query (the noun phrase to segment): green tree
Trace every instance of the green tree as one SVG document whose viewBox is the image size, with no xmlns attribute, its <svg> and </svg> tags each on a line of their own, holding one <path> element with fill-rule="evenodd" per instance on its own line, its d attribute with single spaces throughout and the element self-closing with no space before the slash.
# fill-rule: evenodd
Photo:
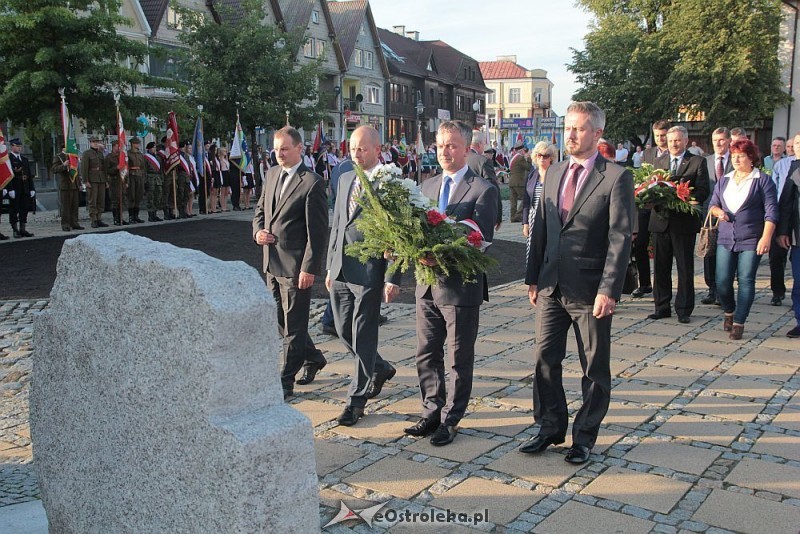
<svg viewBox="0 0 800 534">
<path fill-rule="evenodd" d="M 752 124 L 756 120 L 771 116 L 775 109 L 789 101 L 780 81 L 778 50 L 781 11 L 779 0 L 718 0 L 714 2 L 699 0 L 580 0 L 579 4 L 596 16 L 596 23 L 585 39 L 585 50 L 573 50 L 573 62 L 568 66 L 582 85 L 573 98 L 594 100 L 608 111 L 607 129 L 609 136 L 619 139 L 640 134 L 649 135 L 649 124 L 660 118 L 676 118 L 679 113 L 702 113 L 705 118 L 705 130 L 709 131 L 720 125 Z"/>
<path fill-rule="evenodd" d="M 221 9 L 222 24 L 218 24 L 206 14 L 185 9 L 179 9 L 183 31 L 179 38 L 188 48 L 181 65 L 190 85 L 189 96 L 193 104 L 203 105 L 204 109 L 206 136 L 223 135 L 233 130 L 237 108 L 243 129 L 252 133 L 256 126 L 278 129 L 285 124 L 285 112 L 289 110 L 291 125 L 309 128 L 318 122 L 323 115 L 324 104 L 318 91 L 321 61 L 298 64 L 297 56 L 306 39 L 304 35 L 290 34 L 275 26 L 263 23 L 267 15 L 263 2 L 256 0 L 245 0 L 238 11 Z"/>
<path fill-rule="evenodd" d="M 0 71 L 6 79 L 0 90 L 0 118 L 9 119 L 16 125 L 24 125 L 32 140 L 47 138 L 51 131 L 60 131 L 58 88 L 63 88 L 72 114 L 85 120 L 88 128 L 115 128 L 116 120 L 113 93 L 116 89 L 121 95 L 120 105 L 124 121 L 132 126 L 139 113 L 160 113 L 166 105 L 163 101 L 131 96 L 133 86 L 176 87 L 174 82 L 154 78 L 128 66 L 145 63 L 147 52 L 147 45 L 119 36 L 115 27 L 130 24 L 119 12 L 121 0 L 0 0 Z"/>
</svg>

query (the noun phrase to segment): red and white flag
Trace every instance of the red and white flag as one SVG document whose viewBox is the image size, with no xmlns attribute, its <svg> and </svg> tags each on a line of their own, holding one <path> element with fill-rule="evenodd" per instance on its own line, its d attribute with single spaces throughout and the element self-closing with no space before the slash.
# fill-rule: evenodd
<svg viewBox="0 0 800 534">
<path fill-rule="evenodd" d="M 312 152 L 315 154 L 319 152 L 324 141 L 322 133 L 322 122 L 320 121 L 315 134 L 315 138 L 313 143 Z"/>
<path fill-rule="evenodd" d="M 341 136 L 341 140 L 340 147 L 342 158 L 346 157 L 348 153 L 347 146 L 346 130 L 345 123 L 346 125 L 346 120 L 344 117 L 342 121 Z"/>
<path fill-rule="evenodd" d="M 179 135 L 175 112 L 169 112 L 167 125 L 166 142 L 166 149 L 168 156 L 165 171 L 163 172 L 168 173 L 175 169 L 176 166 L 180 164 L 179 149 Z"/>
<path fill-rule="evenodd" d="M 128 173 L 127 144 L 126 135 L 121 115 L 118 110 L 118 131 L 119 153 L 118 168 L 120 172 L 120 178 L 125 179 Z"/>
<path fill-rule="evenodd" d="M 0 129 L 0 189 L 4 188 L 13 178 L 14 174 L 9 158 L 8 149 L 2 129 Z"/>
</svg>

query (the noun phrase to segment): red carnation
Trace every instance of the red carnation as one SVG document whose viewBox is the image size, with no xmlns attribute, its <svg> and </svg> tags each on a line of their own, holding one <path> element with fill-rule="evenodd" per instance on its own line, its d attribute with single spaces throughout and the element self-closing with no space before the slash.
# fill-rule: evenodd
<svg viewBox="0 0 800 534">
<path fill-rule="evenodd" d="M 483 235 L 478 231 L 472 231 L 467 235 L 467 239 L 470 244 L 475 247 L 478 248 L 482 246 L 483 239 Z"/>
<path fill-rule="evenodd" d="M 436 226 L 446 220 L 446 216 L 435 209 L 430 209 L 432 210 L 427 211 L 427 221 L 431 226 Z"/>
</svg>

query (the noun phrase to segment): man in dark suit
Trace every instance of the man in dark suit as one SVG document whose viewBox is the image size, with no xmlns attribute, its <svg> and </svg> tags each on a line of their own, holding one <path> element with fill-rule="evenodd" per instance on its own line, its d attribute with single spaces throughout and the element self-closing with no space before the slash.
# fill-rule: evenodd
<svg viewBox="0 0 800 534">
<path fill-rule="evenodd" d="M 564 442 L 568 423 L 568 409 L 562 382 L 562 362 L 566 355 L 567 334 L 574 326 L 584 375 L 582 380 L 583 404 L 574 417 L 571 445 L 565 460 L 577 464 L 585 463 L 596 441 L 600 425 L 608 409 L 611 391 L 610 361 L 612 316 L 621 294 L 630 254 L 634 212 L 633 179 L 630 171 L 606 159 L 596 151 L 605 123 L 605 113 L 592 102 L 575 102 L 568 107 L 565 120 L 565 140 L 570 158 L 548 169 L 541 201 L 533 227 L 534 235 L 528 259 L 526 277 L 530 302 L 537 307 L 536 324 L 535 372 L 533 389 L 534 419 L 540 426 L 539 434 L 519 448 L 523 453 L 540 453 L 549 446 Z"/>
<path fill-rule="evenodd" d="M 28 159 L 22 155 L 22 143 L 19 138 L 10 140 L 11 149 L 9 160 L 13 173 L 13 177 L 6 187 L 7 194 L 9 198 L 9 218 L 12 228 L 14 238 L 33 237 L 33 234 L 26 230 L 27 216 L 31 203 L 35 201 L 35 186 L 34 182 L 35 172 Z"/>
<path fill-rule="evenodd" d="M 794 327 L 787 332 L 787 338 L 800 338 L 800 159 L 792 162 L 779 199 L 780 213 L 777 234 L 777 243 L 785 250 L 790 250 L 789 255 L 792 270 L 793 284 L 791 295 L 792 301 L 792 307 L 796 323 Z M 800 132 L 793 139 L 795 154 L 800 154 Z"/>
<path fill-rule="evenodd" d="M 643 207 L 637 207 L 637 222 L 635 226 L 638 230 L 633 240 L 633 255 L 638 271 L 639 286 L 630 295 L 635 298 L 640 298 L 652 292 L 649 245 L 650 241 L 650 233 L 648 229 L 651 210 Z M 668 152 L 666 139 L 671 123 L 665 120 L 660 120 L 655 122 L 652 129 L 655 146 L 644 149 L 642 157 L 642 162 L 653 165 L 659 157 Z"/>
<path fill-rule="evenodd" d="M 712 132 L 713 153 L 705 156 L 709 179 L 709 194 L 703 205 L 702 217 L 705 218 L 713 191 L 717 181 L 723 176 L 733 170 L 729 149 L 731 142 L 730 131 L 725 127 L 719 127 Z M 704 280 L 708 290 L 707 295 L 701 299 L 701 304 L 719 304 L 716 292 L 716 253 L 704 257 Z"/>
<path fill-rule="evenodd" d="M 425 436 L 433 432 L 430 442 L 438 447 L 452 442 L 457 432 L 456 427 L 465 413 L 472 389 L 475 343 L 477 337 L 480 305 L 488 298 L 485 276 L 478 276 L 474 283 L 465 283 L 458 273 L 442 278 L 436 286 L 417 285 L 415 293 L 417 342 L 416 362 L 422 399 L 422 418 L 413 426 L 405 429 L 406 435 Z M 427 197 L 435 201 L 446 214 L 457 221 L 471 219 L 477 224 L 486 241 L 492 241 L 497 214 L 497 189 L 488 182 L 473 174 L 467 164 L 467 155 L 472 135 L 471 127 L 460 121 L 445 121 L 439 127 L 437 133 L 437 156 L 444 173 L 423 182 L 422 191 Z M 448 346 L 446 364 L 449 369 L 449 381 L 445 387 L 445 340 Z M 431 258 L 421 260 L 425 265 L 436 266 Z"/>
<path fill-rule="evenodd" d="M 319 371 L 327 362 L 310 337 L 308 331 L 311 291 L 315 276 L 321 273 L 328 222 L 327 196 L 323 179 L 302 164 L 303 143 L 300 134 L 293 128 L 287 126 L 275 132 L 274 143 L 279 165 L 267 171 L 262 193 L 255 211 L 253 222 L 253 240 L 263 247 L 263 271 L 278 308 L 278 322 L 284 345 L 284 364 L 281 375 L 284 399 L 292 395 L 295 376 L 305 362 L 313 363 Z"/>
<path fill-rule="evenodd" d="M 509 165 L 509 173 L 510 205 L 510 222 L 521 222 L 522 218 L 522 204 L 525 192 L 526 180 L 531 167 L 524 153 L 525 146 L 521 142 L 512 148 L 513 153 Z"/>
<path fill-rule="evenodd" d="M 381 301 L 384 296 L 389 303 L 399 294 L 401 275 L 399 271 L 392 274 L 387 274 L 387 260 L 383 258 L 373 258 L 362 264 L 357 258 L 345 254 L 346 245 L 363 240 L 363 233 L 356 228 L 356 222 L 363 210 L 357 201 L 363 194 L 362 184 L 353 170 L 341 175 L 335 204 L 328 250 L 326 285 L 330 293 L 334 322 L 339 337 L 345 346 L 355 357 L 355 369 L 348 393 L 349 399 L 346 407 L 337 420 L 341 425 L 352 426 L 362 417 L 367 400 L 379 394 L 385 382 L 393 377 L 396 371 L 392 365 L 382 359 L 377 351 Z M 380 137 L 376 128 L 367 125 L 357 128 L 350 138 L 350 149 L 353 160 L 369 176 L 379 167 Z"/>
<path fill-rule="evenodd" d="M 500 189 L 496 179 L 496 175 L 492 161 L 483 155 L 483 142 L 480 136 L 481 132 L 473 132 L 473 139 L 467 157 L 467 163 L 472 173 L 483 178 L 493 185 L 498 191 L 497 202 L 498 206 L 495 230 L 499 230 L 502 222 L 502 200 L 500 196 Z"/>
<path fill-rule="evenodd" d="M 671 317 L 672 283 L 672 273 L 673 257 L 677 267 L 678 283 L 674 306 L 680 323 L 688 324 L 695 305 L 694 272 L 694 252 L 696 237 L 702 224 L 701 216 L 681 212 L 659 211 L 653 210 L 648 228 L 654 235 L 654 290 L 655 312 L 647 317 L 654 320 Z M 705 158 L 692 154 L 686 150 L 688 143 L 688 132 L 681 126 L 674 126 L 668 132 L 667 136 L 669 153 L 664 155 L 656 161 L 656 168 L 669 170 L 674 182 L 688 183 L 695 203 L 702 205 L 710 194 L 707 164 Z"/>
</svg>

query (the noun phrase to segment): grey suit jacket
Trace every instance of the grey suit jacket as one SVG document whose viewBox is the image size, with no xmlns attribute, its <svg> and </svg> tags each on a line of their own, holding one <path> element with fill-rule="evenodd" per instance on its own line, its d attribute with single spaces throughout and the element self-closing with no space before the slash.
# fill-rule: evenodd
<svg viewBox="0 0 800 534">
<path fill-rule="evenodd" d="M 657 147 L 653 146 L 644 150 L 642 159 L 643 163 L 647 163 L 655 166 L 655 162 L 658 158 Z"/>
<path fill-rule="evenodd" d="M 259 231 L 263 229 L 275 235 L 277 243 L 263 246 L 263 272 L 282 277 L 297 277 L 301 271 L 316 275 L 321 274 L 322 260 L 325 249 L 328 224 L 327 196 L 325 190 L 325 183 L 322 178 L 301 164 L 296 174 L 292 177 L 274 209 L 273 205 L 278 181 L 283 169 L 279 166 L 273 167 L 265 175 L 261 196 L 256 207 L 253 222 L 253 240 Z"/>
<path fill-rule="evenodd" d="M 497 189 L 488 182 L 475 175 L 472 171 L 468 170 L 463 179 L 450 194 L 450 202 L 446 210 L 447 215 L 457 220 L 472 219 L 480 228 L 486 241 L 492 241 L 497 214 Z M 478 306 L 487 296 L 486 276 L 478 276 L 476 283 L 465 283 L 457 273 L 441 280 L 437 286 L 427 286 L 417 285 L 415 293 L 417 298 L 423 297 L 430 288 L 432 298 L 437 305 Z M 427 197 L 437 202 L 442 181 L 442 174 L 423 181 L 421 189 Z"/>
<path fill-rule="evenodd" d="M 635 210 L 632 175 L 630 171 L 597 155 L 594 167 L 576 196 L 572 209 L 562 226 L 559 210 L 559 197 L 560 187 L 569 165 L 569 158 L 552 166 L 547 171 L 541 204 L 535 218 L 533 241 L 527 263 L 526 284 L 536 284 L 541 295 L 552 296 L 557 287 L 565 298 L 591 306 L 597 295 L 602 294 L 619 300 L 631 251 L 631 237 Z"/>
<path fill-rule="evenodd" d="M 703 217 L 707 211 L 710 200 L 716 185 L 716 154 L 713 153 L 708 155 L 704 156 L 707 162 L 709 182 L 709 193 L 708 197 L 703 204 Z M 727 163 L 723 174 L 727 174 L 733 170 L 731 158 L 729 154 Z"/>
<path fill-rule="evenodd" d="M 398 271 L 392 274 L 386 272 L 388 262 L 382 258 L 373 258 L 362 264 L 357 258 L 345 254 L 345 247 L 349 244 L 362 241 L 364 237 L 362 232 L 356 228 L 356 221 L 363 210 L 358 205 L 348 219 L 347 214 L 351 188 L 358 175 L 353 171 L 344 173 L 340 176 L 337 191 L 327 255 L 327 267 L 331 280 L 336 280 L 341 274 L 348 283 L 369 287 L 381 287 L 385 281 L 398 285 L 401 281 L 402 274 Z"/>
<path fill-rule="evenodd" d="M 467 155 L 467 163 L 470 169 L 474 174 L 483 178 L 493 185 L 497 190 L 498 194 L 497 198 L 498 212 L 496 221 L 498 224 L 502 222 L 502 200 L 500 194 L 500 189 L 496 179 L 496 175 L 492 161 L 472 149 L 470 149 Z"/>
</svg>

